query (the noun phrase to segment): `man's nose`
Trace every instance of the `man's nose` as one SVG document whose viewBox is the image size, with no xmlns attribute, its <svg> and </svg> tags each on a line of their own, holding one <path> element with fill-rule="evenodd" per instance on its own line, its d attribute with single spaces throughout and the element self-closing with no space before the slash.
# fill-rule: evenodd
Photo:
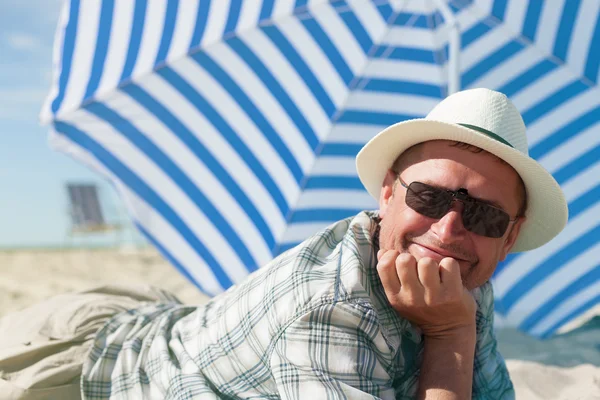
<svg viewBox="0 0 600 400">
<path fill-rule="evenodd" d="M 462 212 L 464 205 L 459 201 L 454 201 L 451 208 L 442 218 L 432 224 L 431 229 L 437 236 L 442 243 L 449 244 L 463 239 L 466 234 L 466 230 L 463 224 L 462 217 Z"/>
</svg>

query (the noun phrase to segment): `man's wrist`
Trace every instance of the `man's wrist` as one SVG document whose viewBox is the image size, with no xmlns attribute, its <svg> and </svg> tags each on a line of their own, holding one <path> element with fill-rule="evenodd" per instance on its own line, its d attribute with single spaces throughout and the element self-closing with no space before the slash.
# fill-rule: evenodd
<svg viewBox="0 0 600 400">
<path fill-rule="evenodd" d="M 476 326 L 474 322 L 473 324 L 465 325 L 445 330 L 429 332 L 424 334 L 425 343 L 430 342 L 446 342 L 453 345 L 476 343 Z"/>
</svg>

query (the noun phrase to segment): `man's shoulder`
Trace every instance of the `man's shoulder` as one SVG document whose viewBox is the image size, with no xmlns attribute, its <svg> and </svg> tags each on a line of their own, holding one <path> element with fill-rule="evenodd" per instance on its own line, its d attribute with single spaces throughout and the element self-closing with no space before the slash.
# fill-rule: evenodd
<svg viewBox="0 0 600 400">
<path fill-rule="evenodd" d="M 291 317 L 305 310 L 333 301 L 370 303 L 371 286 L 369 273 L 374 259 L 373 235 L 376 230 L 372 220 L 372 213 L 362 212 L 357 215 L 338 221 L 317 232 L 296 246 L 284 252 L 253 273 L 245 280 L 212 300 L 215 307 L 232 307 L 239 303 L 254 304 L 258 306 L 269 307 L 281 316 L 287 315 Z"/>
</svg>

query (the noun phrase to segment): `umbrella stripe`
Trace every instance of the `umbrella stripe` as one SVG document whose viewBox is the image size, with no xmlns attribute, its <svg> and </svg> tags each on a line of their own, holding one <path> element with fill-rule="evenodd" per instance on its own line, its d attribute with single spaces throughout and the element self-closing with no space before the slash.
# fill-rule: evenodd
<svg viewBox="0 0 600 400">
<path fill-rule="evenodd" d="M 318 13 L 314 13 L 314 20 L 318 22 L 323 30 L 334 44 L 339 52 L 346 62 L 355 76 L 359 75 L 367 61 L 367 54 L 363 48 L 364 43 L 357 37 L 357 33 L 352 32 L 350 27 L 347 21 L 349 16 L 340 14 L 339 12 L 346 14 L 351 13 L 351 9 L 346 6 L 341 7 L 339 11 L 334 7 L 323 5 Z"/>
<path fill-rule="evenodd" d="M 392 93 L 416 95 L 421 96 L 425 96 L 437 99 L 442 99 L 442 89 L 440 86 L 426 83 L 416 83 L 408 81 L 374 78 L 370 78 L 361 90 L 385 93 Z"/>
<path fill-rule="evenodd" d="M 166 68 L 158 72 L 164 79 L 181 93 L 184 97 L 207 117 L 212 124 L 222 135 L 241 157 L 252 171 L 261 181 L 277 205 L 282 215 L 288 214 L 289 206 L 281 191 L 272 178 L 252 152 L 244 143 L 223 117 L 212 107 L 204 97 L 193 88 L 173 70 Z M 158 106 L 157 102 L 150 103 L 150 97 L 145 94 L 141 93 L 138 95 L 131 95 L 140 103 L 148 102 L 148 108 L 156 113 Z M 124 89 L 128 94 L 134 92 L 130 87 Z"/>
<path fill-rule="evenodd" d="M 277 252 L 273 254 L 275 255 L 273 256 L 277 256 L 294 247 L 295 247 L 301 243 L 302 242 L 299 241 L 295 242 L 285 242 L 280 245 Z"/>
<path fill-rule="evenodd" d="M 362 189 L 363 187 L 360 181 L 357 177 L 324 176 L 317 176 L 315 177 L 310 177 L 307 181 L 305 185 L 305 189 L 337 188 L 346 189 Z"/>
<path fill-rule="evenodd" d="M 593 270 L 598 267 L 598 261 L 600 258 L 600 242 L 589 249 L 575 257 L 571 258 L 563 267 L 550 274 L 542 281 L 534 287 L 525 295 L 521 297 L 508 313 L 504 310 L 506 317 L 515 322 L 515 324 L 525 330 L 531 329 L 533 325 L 552 313 L 553 309 L 557 304 L 565 301 L 570 295 L 561 295 L 562 292 L 568 293 L 577 286 L 577 282 L 587 275 Z M 540 311 L 530 312 L 532 309 Z"/>
<path fill-rule="evenodd" d="M 584 170 L 588 168 L 592 165 L 596 163 L 600 160 L 600 146 L 596 146 L 578 157 L 555 172 L 553 174 L 554 177 L 559 184 L 562 184 L 572 178 L 579 174 Z"/>
<path fill-rule="evenodd" d="M 312 149 L 317 149 L 319 139 L 316 134 L 304 116 L 282 87 L 255 54 L 238 38 L 233 38 L 228 41 L 229 46 L 241 57 L 262 81 L 269 90 L 276 98 L 286 111 L 295 124 L 302 133 Z"/>
<path fill-rule="evenodd" d="M 577 188 L 574 192 L 573 200 L 569 202 L 569 217 L 571 221 L 581 212 L 585 210 L 585 205 L 594 201 L 595 192 L 591 189 L 586 196 L 585 192 L 598 182 L 598 170 L 600 170 L 600 163 L 598 163 L 598 158 L 592 150 L 582 156 L 582 160 L 580 163 L 578 158 L 565 166 L 565 173 L 559 170 L 559 177 L 572 173 L 572 169 L 578 168 L 579 174 L 574 177 L 570 177 L 572 182 Z M 509 254 L 504 261 L 499 263 L 493 276 L 497 277 L 502 275 L 502 271 L 509 266 L 518 270 L 522 270 L 522 266 L 516 263 L 519 258 L 526 256 L 523 252 L 516 254 Z M 558 181 L 565 190 L 572 187 L 566 179 Z M 524 262 L 527 264 L 535 264 L 530 262 Z M 567 227 L 571 227 L 570 223 Z M 569 195 L 566 199 L 569 200 Z"/>
<path fill-rule="evenodd" d="M 388 126 L 409 119 L 417 118 L 417 116 L 411 115 L 405 115 L 392 113 L 357 110 L 348 110 L 343 112 L 336 122 L 343 123 L 358 123 L 378 125 Z"/>
<path fill-rule="evenodd" d="M 114 8 L 114 0 L 107 0 L 102 2 L 100 14 L 100 19 L 97 39 L 91 73 L 88 82 L 83 101 L 91 98 L 98 87 L 104 66 L 105 61 L 108 48 Z"/>
<path fill-rule="evenodd" d="M 368 193 L 361 189 L 351 190 L 346 188 L 338 189 L 327 188 L 323 189 L 308 189 L 304 191 L 297 204 L 297 210 L 320 209 L 333 209 L 337 208 L 344 209 L 360 209 L 360 210 L 376 208 L 377 202 Z"/>
<path fill-rule="evenodd" d="M 388 2 L 381 2 L 383 3 L 376 4 L 376 9 L 384 21 L 389 21 L 389 18 L 394 15 L 394 11 Z"/>
<path fill-rule="evenodd" d="M 307 170 L 314 157 L 314 150 L 306 140 L 305 136 L 298 128 L 282 106 L 268 89 L 264 83 L 248 66 L 245 62 L 241 59 L 227 46 L 223 45 L 207 53 L 231 78 L 251 100 L 273 127 L 292 153 L 303 171 Z M 228 101 L 215 101 L 215 105 L 222 104 L 222 113 L 229 115 L 233 113 L 231 122 L 240 121 L 245 117 L 243 109 L 235 113 L 236 108 L 232 108 L 232 103 L 235 104 L 235 98 L 231 97 L 218 82 L 214 81 L 209 73 L 203 73 L 203 69 L 199 68 L 194 71 L 192 76 L 187 77 L 188 81 L 193 82 L 198 76 L 202 76 L 204 80 L 209 80 L 212 84 L 212 90 L 205 89 L 205 85 L 196 85 L 197 90 L 203 90 L 207 97 L 214 97 L 213 92 L 220 92 L 219 99 Z M 242 132 L 247 130 L 243 127 Z"/>
<path fill-rule="evenodd" d="M 528 127 L 528 140 L 530 149 L 535 147 L 538 142 L 562 129 L 566 124 L 571 124 L 573 120 L 581 118 L 581 116 L 599 105 L 595 99 L 597 94 L 592 90 L 583 92 L 578 96 L 563 104 L 553 109 Z M 544 90 L 544 95 L 549 96 L 562 87 L 565 83 L 570 81 L 566 75 L 557 73 L 549 75 L 527 91 L 519 95 L 518 99 L 525 100 L 520 103 L 529 103 L 525 105 L 521 104 L 523 110 L 534 106 L 538 103 L 543 101 L 543 96 L 534 95 L 540 90 Z"/>
<path fill-rule="evenodd" d="M 533 107 L 523 112 L 522 113 L 523 120 L 527 125 L 531 124 L 544 115 L 588 89 L 588 86 L 579 80 L 575 80 L 566 85 L 551 95 L 546 97 L 543 101 L 537 104 Z"/>
<path fill-rule="evenodd" d="M 537 284 L 547 276 L 551 274 L 572 258 L 576 256 L 600 241 L 600 225 L 599 225 L 562 249 L 545 262 L 538 265 L 509 290 L 502 298 L 503 306 L 509 312 L 516 302 Z M 599 189 L 596 194 L 600 193 Z"/>
<path fill-rule="evenodd" d="M 369 91 L 355 90 L 346 102 L 345 109 L 350 110 L 363 110 L 376 114 L 392 114 L 398 116 L 399 113 L 411 115 L 420 115 L 424 110 L 433 108 L 441 100 L 417 95 L 406 95 L 399 93 L 382 92 L 376 93 Z M 375 124 L 380 125 L 382 121 L 375 121 Z"/>
<path fill-rule="evenodd" d="M 328 138 L 325 142 L 325 145 L 332 143 L 342 143 L 363 145 L 369 140 L 387 126 L 383 125 L 375 125 L 344 123 L 336 123 L 333 127 Z"/>
<path fill-rule="evenodd" d="M 463 48 L 466 48 L 480 38 L 492 30 L 492 28 L 489 23 L 480 22 L 470 28 L 461 34 L 461 44 Z"/>
<path fill-rule="evenodd" d="M 210 170 L 245 212 L 257 228 L 268 247 L 272 249 L 275 244 L 275 238 L 272 230 L 254 204 L 248 197 L 235 180 L 227 171 L 218 160 L 194 135 L 186 126 L 173 115 L 163 106 L 153 99 L 151 95 L 140 88 L 136 86 L 128 86 L 124 91 L 149 112 L 155 115 L 185 144 Z"/>
<path fill-rule="evenodd" d="M 596 266 L 585 274 L 581 276 L 574 282 L 557 293 L 551 300 L 544 304 L 533 313 L 524 321 L 518 327 L 523 330 L 528 330 L 553 311 L 555 307 L 569 298 L 575 295 L 579 292 L 594 284 L 600 280 L 600 264 L 597 264 Z"/>
<path fill-rule="evenodd" d="M 301 20 L 302 25 L 304 26 L 314 39 L 315 43 L 320 46 L 323 51 L 329 58 L 332 64 L 344 82 L 348 85 L 352 82 L 354 75 L 351 69 L 337 48 L 333 43 L 329 37 L 317 22 L 313 19 Z"/>
<path fill-rule="evenodd" d="M 542 10 L 543 0 L 529 0 L 525 19 L 523 24 L 523 28 L 521 34 L 525 37 L 534 42 Z"/>
<path fill-rule="evenodd" d="M 273 11 L 274 1 L 275 0 L 263 0 L 261 8 L 260 17 L 259 16 L 260 21 L 262 21 L 270 18 Z"/>
<path fill-rule="evenodd" d="M 236 177 L 238 185 L 243 189 L 246 196 L 252 199 L 252 203 L 274 231 L 280 231 L 285 217 L 276 212 L 276 205 L 262 184 L 241 159 L 222 137 L 217 137 L 207 140 L 206 133 L 216 136 L 217 132 L 210 122 L 199 116 L 188 102 L 166 83 L 163 79 L 155 78 L 143 87 L 151 98 L 162 97 L 164 101 L 159 108 L 169 109 L 163 114 L 154 115 L 127 95 L 115 96 L 113 103 L 128 113 L 123 115 L 126 118 L 144 115 L 137 125 L 155 144 L 165 150 L 166 154 L 188 175 L 212 203 L 228 220 L 230 225 L 235 229 L 255 258 L 261 264 L 270 258 L 270 246 L 259 231 L 260 221 L 251 222 L 250 217 L 254 214 L 242 211 L 249 208 L 246 204 L 236 202 L 232 195 L 224 186 L 227 182 L 218 180 L 219 170 L 210 170 L 215 165 L 205 164 L 196 156 L 202 149 L 187 147 L 196 144 L 190 130 L 196 128 L 205 133 L 205 137 L 199 138 L 210 152 L 223 161 L 223 165 L 230 175 Z M 156 191 L 164 191 L 167 199 L 178 195 L 178 200 L 185 208 L 180 211 L 202 235 L 206 231 L 198 223 L 204 217 L 195 215 L 199 211 L 182 193 L 171 194 L 170 181 L 164 183 L 160 181 Z M 119 153 L 124 146 L 109 141 L 107 145 Z M 131 163 L 135 162 L 135 149 L 124 151 L 133 151 L 132 157 L 123 154 L 123 159 Z M 149 182 L 157 180 L 150 170 L 148 174 L 142 173 Z"/>
<path fill-rule="evenodd" d="M 64 43 L 62 47 L 61 64 L 58 86 L 58 93 L 51 104 L 51 110 L 53 114 L 56 114 L 60 108 L 64 99 L 65 94 L 71 70 L 75 45 L 76 35 L 78 28 L 78 24 L 80 0 L 70 0 L 69 18 L 65 30 Z"/>
<path fill-rule="evenodd" d="M 92 123 L 102 126 L 101 133 L 92 133 L 93 139 L 114 153 L 116 157 L 149 185 L 178 215 L 188 219 L 187 223 L 199 240 L 203 241 L 230 277 L 238 276 L 242 270 L 238 267 L 241 262 L 239 256 L 229 242 L 214 225 L 208 214 L 203 213 L 184 190 L 186 189 L 177 185 L 154 160 L 149 159 L 147 153 L 142 152 L 119 132 L 113 130 L 111 125 L 100 119 L 92 119 L 93 114 L 89 114 Z M 173 150 L 178 147 L 164 147 L 167 131 L 160 122 L 154 120 L 152 124 L 146 124 L 142 120 L 137 124 L 146 127 L 151 126 L 153 130 L 147 134 L 154 143 L 161 144 L 163 149 L 169 153 L 172 158 L 177 157 L 187 161 L 189 157 L 179 144 L 179 152 L 174 154 Z M 198 186 L 204 190 L 208 189 L 220 191 L 220 185 L 206 172 L 206 168 L 196 162 L 196 170 L 204 180 Z M 129 97 L 117 94 L 115 100 L 116 104 L 122 105 L 135 104 Z M 248 226 L 245 219 L 238 217 L 235 227 Z M 230 218 L 239 215 L 235 209 L 220 208 L 227 211 Z M 133 107 L 129 106 L 124 108 L 133 111 L 138 115 L 143 114 L 139 107 Z M 219 200 L 219 205 L 223 204 L 227 205 L 232 202 L 225 196 Z M 172 235 L 169 225 L 163 228 L 165 234 Z M 150 216 L 152 223 L 150 227 L 155 228 L 156 216 Z M 142 209 L 142 214 L 148 218 L 148 213 Z M 249 247 L 254 251 L 261 245 Z M 212 182 L 212 186 L 204 186 L 206 182 Z M 250 239 L 248 243 L 253 244 L 258 241 Z M 187 174 L 191 172 L 187 167 Z M 267 254 L 269 249 L 264 249 Z"/>
<path fill-rule="evenodd" d="M 484 17 L 473 21 L 466 20 L 463 24 L 466 25 L 463 32 L 460 33 L 461 37 L 461 46 L 463 51 L 476 44 L 481 40 L 486 40 L 488 35 L 496 33 L 496 29 L 498 26 L 498 22 L 491 17 L 485 16 L 481 16 Z M 470 14 L 475 12 L 475 10 L 468 10 L 471 12 L 462 12 L 462 14 L 457 14 L 456 17 L 460 23 L 462 19 L 470 16 Z M 491 49 L 485 48 L 486 52 Z M 443 39 L 447 41 L 447 38 Z"/>
<path fill-rule="evenodd" d="M 107 37 L 106 47 L 103 51 L 103 61 L 98 72 L 98 80 L 95 84 L 97 88 L 90 90 L 91 79 L 88 83 L 87 91 L 96 98 L 101 97 L 116 86 L 122 84 L 121 82 L 126 66 L 130 46 L 132 40 L 139 40 L 139 38 L 132 38 L 135 34 L 136 22 L 133 18 L 136 4 L 133 2 L 114 2 L 114 6 L 112 12 L 109 31 Z M 98 28 L 98 42 L 96 47 L 100 46 L 100 30 L 103 24 L 99 23 Z M 98 49 L 96 49 L 94 57 L 98 57 Z M 86 100 L 91 101 L 91 97 Z M 84 93 L 81 98 L 85 97 Z M 137 61 L 133 58 L 133 62 Z"/>
<path fill-rule="evenodd" d="M 261 28 L 290 62 L 293 67 L 302 78 L 317 100 L 325 113 L 331 118 L 337 110 L 336 107 L 326 91 L 320 83 L 318 79 L 310 68 L 296 50 L 280 31 L 274 26 L 268 26 Z"/>
<path fill-rule="evenodd" d="M 202 41 L 207 23 L 209 15 L 211 4 L 211 0 L 204 0 L 199 2 L 197 16 L 191 42 L 190 43 L 190 49 L 195 50 L 199 46 Z"/>
<path fill-rule="evenodd" d="M 544 58 L 534 66 L 528 69 L 499 88 L 500 91 L 510 97 L 524 90 L 538 79 L 553 71 L 557 68 L 557 64 Z"/>
<path fill-rule="evenodd" d="M 328 55 L 323 50 L 303 24 L 296 20 L 292 20 L 284 24 L 280 24 L 276 25 L 277 29 L 284 35 L 287 40 L 302 59 L 316 79 L 316 82 L 322 87 L 336 109 L 344 104 L 344 102 L 348 95 L 348 86 L 339 74 Z"/>
<path fill-rule="evenodd" d="M 600 121 L 600 105 L 576 118 L 563 127 L 553 133 L 534 145 L 530 149 L 530 156 L 537 159 L 541 157 L 554 148 L 564 143 L 564 141 L 597 123 Z M 553 102 L 562 103 L 560 98 L 555 97 Z"/>
<path fill-rule="evenodd" d="M 172 2 L 167 2 L 167 6 L 164 18 L 163 31 L 161 36 L 157 54 L 154 62 L 154 66 L 158 66 L 166 60 L 168 52 L 172 42 L 175 25 L 177 18 L 178 6 L 178 2 L 170 1 Z"/>
<path fill-rule="evenodd" d="M 581 196 L 575 200 L 569 203 L 569 213 L 572 218 L 576 217 L 583 212 L 588 208 L 597 203 L 597 201 L 600 197 L 600 186 L 595 186 L 597 187 Z"/>
<path fill-rule="evenodd" d="M 573 28 L 578 11 L 581 4 L 581 0 L 569 0 L 569 4 L 564 4 L 563 9 L 562 16 L 556 37 L 555 45 L 553 51 L 553 55 L 562 60 L 566 60 L 570 40 L 573 32 Z"/>
<path fill-rule="evenodd" d="M 596 292 L 600 291 L 600 285 L 596 284 L 596 285 L 590 287 L 584 293 L 580 292 L 576 299 L 575 303 L 582 304 L 576 308 L 553 325 L 538 334 L 534 329 L 532 332 L 536 333 L 543 339 L 547 338 L 557 331 L 560 327 L 564 325 L 582 314 L 596 305 L 600 303 L 600 295 L 598 295 L 585 302 L 582 301 L 578 298 L 584 298 L 583 294 L 587 294 Z"/>
<path fill-rule="evenodd" d="M 228 241 L 246 266 L 250 269 L 256 269 L 258 264 L 244 243 L 219 211 L 205 196 L 185 173 L 159 148 L 147 138 L 128 121 L 114 111 L 98 103 L 87 106 L 86 110 L 108 123 L 121 133 L 142 151 L 147 154 L 150 159 L 155 160 L 160 167 L 188 196 L 192 202 L 196 204 L 199 209 L 204 210 L 213 219 L 215 226 Z M 142 96 L 135 92 L 133 85 L 126 88 L 128 93 L 141 104 L 144 100 L 147 105 L 151 100 L 150 96 Z M 149 106 L 154 114 L 159 116 L 169 114 L 165 109 L 159 109 L 158 102 Z"/>
<path fill-rule="evenodd" d="M 108 151 L 88 136 L 82 131 L 64 122 L 55 122 L 54 126 L 57 131 L 63 134 L 73 141 L 93 154 L 98 159 L 114 174 L 118 176 L 139 196 L 143 198 L 178 230 L 186 240 L 198 253 L 201 258 L 207 262 L 222 287 L 228 287 L 233 283 L 222 269 L 220 265 L 197 237 L 188 227 L 186 223 L 142 180 Z"/>
<path fill-rule="evenodd" d="M 600 136 L 596 134 L 595 126 L 593 125 L 582 132 L 571 139 L 566 141 L 563 145 L 549 152 L 538 160 L 547 170 L 553 174 L 555 178 L 561 185 L 565 183 L 567 179 L 562 177 L 561 169 L 580 158 L 586 159 L 586 154 L 594 154 L 594 150 L 600 143 Z M 584 169 L 582 168 L 577 171 L 583 176 Z M 570 179 L 572 176 L 568 176 Z"/>
<path fill-rule="evenodd" d="M 598 212 L 600 205 L 597 200 L 599 190 L 598 185 L 582 195 L 574 202 L 569 207 L 569 212 L 575 215 L 570 215 L 570 222 L 559 236 L 541 250 L 537 249 L 533 251 L 512 256 L 510 265 L 506 265 L 499 271 L 495 275 L 495 286 L 497 295 L 502 299 L 504 306 L 508 309 L 504 300 L 505 295 L 531 272 L 548 260 L 558 261 L 555 254 L 560 252 L 562 248 L 576 244 L 580 239 L 580 237 L 596 227 L 597 223 L 597 218 L 593 218 L 594 212 Z M 555 264 L 560 268 L 560 264 Z"/>
<path fill-rule="evenodd" d="M 465 87 L 469 87 L 477 80 L 494 68 L 511 57 L 515 56 L 519 52 L 523 50 L 526 46 L 514 40 L 504 45 L 502 48 L 496 50 L 468 70 L 462 74 L 462 85 Z"/>
<path fill-rule="evenodd" d="M 355 157 L 363 146 L 361 144 L 343 143 L 325 143 L 321 151 L 321 156 L 348 156 Z"/>
<path fill-rule="evenodd" d="M 348 7 L 348 10 L 338 14 L 347 26 L 349 30 L 356 39 L 360 45 L 365 55 L 369 53 L 373 46 L 373 42 L 362 24 L 357 17 L 352 8 L 346 1 L 340 0 L 339 3 L 343 6 Z"/>
<path fill-rule="evenodd" d="M 145 22 L 146 6 L 146 1 L 142 0 L 136 0 L 132 21 L 131 33 L 127 50 L 127 54 L 126 58 L 119 82 L 122 82 L 130 78 L 138 56 L 143 31 Z"/>
<path fill-rule="evenodd" d="M 235 31 L 239 20 L 242 4 L 241 2 L 231 2 L 230 5 L 227 21 L 224 30 L 224 34 L 230 33 Z"/>
<path fill-rule="evenodd" d="M 329 131 L 330 125 L 331 117 L 326 114 L 307 86 L 303 78 L 289 61 L 285 57 L 262 30 L 259 30 L 245 40 L 245 43 L 253 53 L 260 60 L 273 76 L 285 96 L 290 99 L 298 110 L 298 114 L 307 124 L 319 140 Z M 298 129 L 303 129 L 299 125 Z"/>
<path fill-rule="evenodd" d="M 299 210 L 295 211 L 290 221 L 291 223 L 302 222 L 311 222 L 320 221 L 327 222 L 340 220 L 357 214 L 363 210 L 359 209 L 342 209 L 338 208 L 324 209 L 310 208 L 312 209 Z"/>
<path fill-rule="evenodd" d="M 600 48 L 600 13 L 598 13 L 598 17 L 596 21 L 594 32 L 589 47 L 588 56 L 586 61 L 585 66 L 584 76 L 594 83 L 594 85 L 598 83 L 600 68 L 600 51 L 597 50 Z"/>
<path fill-rule="evenodd" d="M 294 10 L 305 7 L 307 4 L 307 0 L 296 0 L 295 3 Z"/>
<path fill-rule="evenodd" d="M 494 0 L 493 6 L 491 14 L 493 16 L 501 21 L 504 20 L 507 7 L 507 0 Z"/>
<path fill-rule="evenodd" d="M 296 243 L 296 244 L 304 240 L 313 233 L 318 232 L 322 230 L 331 224 L 330 220 L 326 222 L 321 221 L 319 222 L 298 222 L 290 224 L 284 236 L 281 241 L 280 248 L 283 246 L 287 247 L 288 244 Z M 282 252 L 279 248 L 277 252 Z"/>
<path fill-rule="evenodd" d="M 226 72 L 205 53 L 197 53 L 191 57 L 218 81 L 223 87 L 240 105 L 280 155 L 294 176 L 297 183 L 300 183 L 304 175 L 302 170 L 296 159 L 288 147 L 262 113 L 258 109 L 250 98 L 246 94 L 232 79 Z"/>
<path fill-rule="evenodd" d="M 440 59 L 439 57 L 446 57 L 443 59 L 447 59 L 447 45 L 445 50 L 428 50 L 415 48 L 391 46 L 385 46 L 387 47 L 380 46 L 371 57 L 377 58 L 381 58 L 401 60 L 406 60 L 434 64 L 438 63 Z M 446 51 L 444 56 L 442 51 Z M 439 52 L 442 54 L 435 54 Z"/>
<path fill-rule="evenodd" d="M 309 176 L 333 175 L 340 176 L 356 176 L 355 167 L 355 155 L 350 155 L 348 156 L 336 154 L 332 155 L 324 154 L 316 160 Z M 363 191 L 363 193 L 367 193 Z"/>
<path fill-rule="evenodd" d="M 414 28 L 429 29 L 428 21 L 429 21 L 432 15 L 428 15 L 411 13 L 399 12 L 392 23 L 395 25 L 400 26 L 404 26 L 408 25 Z"/>
</svg>

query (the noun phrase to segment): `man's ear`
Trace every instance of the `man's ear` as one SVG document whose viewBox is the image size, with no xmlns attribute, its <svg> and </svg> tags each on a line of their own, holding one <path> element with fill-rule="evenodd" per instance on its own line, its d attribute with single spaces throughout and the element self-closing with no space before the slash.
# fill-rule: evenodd
<svg viewBox="0 0 600 400">
<path fill-rule="evenodd" d="M 393 194 L 393 190 L 394 184 L 396 180 L 397 174 L 389 168 L 382 184 L 382 188 L 380 193 L 379 204 L 379 217 L 382 218 L 384 217 L 388 206 L 392 198 Z"/>
<path fill-rule="evenodd" d="M 510 251 L 514 245 L 519 234 L 522 224 L 525 222 L 526 218 L 525 216 L 521 216 L 515 221 L 508 234 L 503 245 L 501 254 L 500 261 L 504 261 L 507 255 Z"/>
</svg>

